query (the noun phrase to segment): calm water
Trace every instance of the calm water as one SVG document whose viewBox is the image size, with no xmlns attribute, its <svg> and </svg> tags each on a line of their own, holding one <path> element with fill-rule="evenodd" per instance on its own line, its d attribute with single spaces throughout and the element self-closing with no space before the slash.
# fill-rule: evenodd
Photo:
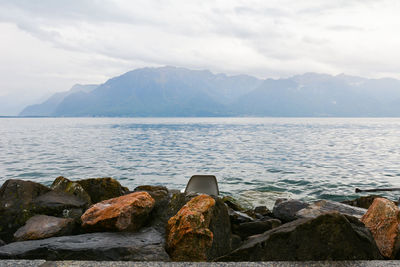
<svg viewBox="0 0 400 267">
<path fill-rule="evenodd" d="M 269 118 L 43 118 L 2 118 L 0 122 L 0 184 L 7 179 L 29 179 L 49 185 L 59 175 L 73 179 L 112 176 L 131 189 L 140 184 L 158 184 L 180 189 L 184 188 L 189 177 L 194 174 L 215 174 L 219 180 L 220 190 L 224 194 L 231 194 L 255 204 L 271 204 L 277 196 L 288 196 L 309 199 L 329 199 L 340 200 L 355 197 L 354 188 L 387 187 L 400 187 L 400 119 L 395 119 Z M 392 193 L 391 198 L 399 198 Z"/>
</svg>

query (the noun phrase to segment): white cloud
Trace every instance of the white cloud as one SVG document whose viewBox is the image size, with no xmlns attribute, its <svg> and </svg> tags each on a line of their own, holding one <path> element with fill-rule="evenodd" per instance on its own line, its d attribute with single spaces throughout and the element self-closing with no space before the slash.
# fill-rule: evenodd
<svg viewBox="0 0 400 267">
<path fill-rule="evenodd" d="M 363 0 L 342 0 L 338 1 L 310 0 L 299 1 L 291 0 L 252 1 L 238 0 L 208 1 L 190 1 L 138 0 L 134 1 L 44 0 L 39 1 L 25 0 L 0 0 L 0 32 L 2 36 L 0 44 L 0 95 L 18 92 L 38 93 L 66 90 L 75 83 L 99 83 L 110 77 L 138 67 L 149 66 L 174 65 L 199 69 L 209 69 L 215 72 L 245 73 L 263 77 L 279 77 L 308 72 L 344 73 L 372 77 L 389 76 L 399 78 L 400 60 L 400 37 L 397 33 L 399 26 L 400 3 L 396 0 L 369 1 Z"/>
</svg>

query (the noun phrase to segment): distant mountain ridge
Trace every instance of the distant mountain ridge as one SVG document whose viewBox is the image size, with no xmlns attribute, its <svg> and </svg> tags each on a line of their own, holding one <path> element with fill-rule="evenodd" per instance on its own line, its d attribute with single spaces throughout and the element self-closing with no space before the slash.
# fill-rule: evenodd
<svg viewBox="0 0 400 267">
<path fill-rule="evenodd" d="M 100 85 L 77 85 L 67 92 L 55 94 L 43 103 L 26 107 L 19 116 L 132 116 L 136 117 L 157 116 L 282 116 L 298 117 L 303 116 L 311 117 L 348 116 L 367 117 L 400 116 L 400 81 L 393 79 L 369 79 L 341 74 L 336 76 L 324 74 L 308 73 L 283 79 L 260 79 L 246 75 L 228 76 L 224 74 L 214 74 L 207 70 L 194 70 L 168 66 L 157 68 L 143 68 L 134 70 L 117 77 L 112 78 Z"/>
</svg>

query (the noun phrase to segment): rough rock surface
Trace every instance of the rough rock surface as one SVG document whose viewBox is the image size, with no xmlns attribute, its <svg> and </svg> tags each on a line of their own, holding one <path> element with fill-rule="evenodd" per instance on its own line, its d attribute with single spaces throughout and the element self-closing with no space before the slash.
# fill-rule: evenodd
<svg viewBox="0 0 400 267">
<path fill-rule="evenodd" d="M 243 239 L 245 239 L 250 236 L 258 234 L 261 234 L 267 231 L 277 227 L 281 225 L 281 222 L 277 219 L 269 219 L 271 220 L 260 221 L 248 222 L 239 224 L 239 225 L 233 227 L 233 232 L 238 235 Z"/>
<path fill-rule="evenodd" d="M 2 240 L 0 238 L 0 246 L 4 246 L 6 243 Z"/>
<path fill-rule="evenodd" d="M 276 260 L 295 261 L 336 260 L 366 260 L 383 259 L 370 232 L 357 218 L 337 213 L 328 213 L 312 219 L 305 218 L 296 220 L 266 232 L 263 234 L 251 237 L 240 247 L 229 254 L 218 259 L 220 261 L 272 261 Z"/>
<path fill-rule="evenodd" d="M 56 191 L 62 191 L 66 193 L 70 194 L 87 203 L 89 207 L 92 201 L 89 195 L 83 188 L 79 183 L 71 181 L 68 179 L 62 176 L 60 176 L 55 179 L 51 186 L 52 189 Z"/>
<path fill-rule="evenodd" d="M 92 178 L 80 180 L 76 182 L 83 187 L 83 188 L 89 195 L 91 199 L 92 203 L 96 203 L 105 200 L 117 197 L 124 195 L 129 192 L 128 188 L 122 186 L 118 181 L 114 179 L 109 177 L 103 178 Z"/>
<path fill-rule="evenodd" d="M 155 201 L 147 192 L 137 192 L 103 201 L 90 207 L 81 217 L 83 227 L 91 231 L 137 231 L 147 221 L 149 214 L 154 207 Z"/>
<path fill-rule="evenodd" d="M 35 207 L 36 214 L 42 214 L 59 217 L 69 217 L 73 214 L 76 214 L 70 211 L 80 210 L 80 214 L 82 214 L 82 211 L 87 207 L 87 203 L 76 197 L 70 194 L 60 191 L 50 191 L 34 199 L 33 203 Z M 77 214 L 79 215 L 79 211 Z"/>
<path fill-rule="evenodd" d="M 195 197 L 188 202 L 179 210 L 177 214 L 168 221 L 167 232 L 167 249 L 172 259 L 176 261 L 206 261 L 225 254 L 230 250 L 231 242 L 230 224 L 228 212 L 226 207 L 222 200 L 218 199 L 216 200 L 212 197 L 203 194 Z"/>
<path fill-rule="evenodd" d="M 236 211 L 228 207 L 228 213 L 230 217 L 231 224 L 238 224 L 247 222 L 251 222 L 255 220 L 254 219 L 245 213 L 238 211 Z"/>
<path fill-rule="evenodd" d="M 23 227 L 19 228 L 14 234 L 14 238 L 18 241 L 42 239 L 51 237 L 71 234 L 73 230 L 75 224 L 73 219 L 57 218 L 57 217 L 42 215 L 37 215 L 30 218 Z"/>
<path fill-rule="evenodd" d="M 383 255 L 388 258 L 394 259 L 399 254 L 400 246 L 400 211 L 398 207 L 391 201 L 383 198 L 376 198 L 370 207 L 367 212 L 361 219 L 361 220 L 365 225 L 372 233 L 376 242 L 378 247 Z"/>
<path fill-rule="evenodd" d="M 283 222 L 289 222 L 297 219 L 298 218 L 296 214 L 299 210 L 306 208 L 309 204 L 299 200 L 289 199 L 278 199 L 275 204 L 273 209 L 273 213 L 274 217 L 282 221 Z"/>
<path fill-rule="evenodd" d="M 50 191 L 49 188 L 40 184 L 29 181 L 17 180 L 7 180 L 0 189 L 0 238 L 9 243 L 13 238 L 13 233 L 19 228 L 24 225 L 27 220 L 34 215 L 33 207 L 33 199 Z"/>
<path fill-rule="evenodd" d="M 367 210 L 362 208 L 355 207 L 337 202 L 326 200 L 320 200 L 313 203 L 307 207 L 301 210 L 296 213 L 296 217 L 301 218 L 314 218 L 322 214 L 330 212 L 338 212 L 344 214 L 350 215 L 355 217 L 360 218 L 365 214 Z"/>
<path fill-rule="evenodd" d="M 134 233 L 123 232 L 111 233 L 95 233 L 71 236 L 54 237 L 40 240 L 26 241 L 16 242 L 0 247 L 0 258 L 5 259 L 34 259 L 57 260 L 94 260 L 98 261 L 102 260 L 115 261 L 169 261 L 169 257 L 164 248 L 164 239 L 154 228 L 145 228 L 138 232 Z"/>
</svg>

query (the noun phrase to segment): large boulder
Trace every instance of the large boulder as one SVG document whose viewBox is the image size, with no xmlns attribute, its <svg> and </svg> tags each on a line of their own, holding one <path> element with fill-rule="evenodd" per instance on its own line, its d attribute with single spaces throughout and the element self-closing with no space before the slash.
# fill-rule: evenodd
<svg viewBox="0 0 400 267">
<path fill-rule="evenodd" d="M 136 231 L 145 224 L 153 207 L 154 207 L 155 201 L 147 192 L 136 192 L 130 194 L 100 202 L 90 207 L 81 217 L 82 223 L 82 227 L 90 231 Z"/>
<path fill-rule="evenodd" d="M 12 241 L 14 232 L 19 228 L 24 225 L 27 220 L 35 214 L 34 209 L 33 200 L 38 197 L 50 191 L 49 188 L 40 184 L 29 181 L 17 180 L 7 180 L 0 189 L 0 238 L 7 242 Z"/>
<path fill-rule="evenodd" d="M 366 209 L 356 207 L 341 203 L 327 200 L 320 200 L 313 203 L 307 207 L 298 211 L 295 216 L 298 218 L 314 218 L 322 214 L 332 212 L 337 212 L 348 215 L 356 217 L 360 219 L 366 212 Z"/>
<path fill-rule="evenodd" d="M 43 239 L 56 236 L 68 235 L 73 232 L 75 223 L 73 219 L 59 218 L 51 216 L 41 215 L 35 215 L 28 220 L 25 225 L 17 230 L 14 234 L 15 240 L 19 241 L 30 240 Z"/>
<path fill-rule="evenodd" d="M 243 243 L 243 245 L 229 254 L 218 259 L 220 261 L 314 261 L 337 260 L 368 260 L 383 259 L 369 230 L 357 218 L 337 213 L 324 214 L 312 219 L 306 218 L 296 220 L 273 229 L 262 234 L 251 237 Z"/>
<path fill-rule="evenodd" d="M 128 188 L 122 186 L 118 181 L 114 179 L 109 177 L 103 178 L 92 178 L 75 181 L 89 194 L 92 203 L 96 203 L 105 200 L 117 197 L 124 195 L 129 192 Z"/>
<path fill-rule="evenodd" d="M 76 197 L 82 201 L 86 202 L 89 207 L 92 202 L 91 199 L 89 195 L 83 188 L 79 183 L 71 181 L 68 179 L 62 176 L 56 178 L 53 182 L 50 188 L 56 191 L 61 191 L 72 195 Z"/>
<path fill-rule="evenodd" d="M 295 214 L 300 210 L 306 208 L 309 204 L 306 203 L 302 201 L 293 199 L 277 199 L 273 208 L 273 216 L 283 222 L 289 222 L 298 219 L 297 215 Z"/>
<path fill-rule="evenodd" d="M 152 228 L 146 228 L 136 233 L 124 232 L 120 232 L 94 233 L 70 236 L 54 237 L 46 239 L 29 241 L 16 242 L 0 247 L 0 259 L 43 259 L 51 261 L 58 260 L 79 260 L 110 261 L 169 261 L 169 257 L 164 248 L 164 240 L 161 234 Z"/>
<path fill-rule="evenodd" d="M 349 205 L 356 207 L 367 209 L 370 207 L 375 199 L 376 198 L 382 198 L 382 196 L 376 195 L 370 195 L 368 196 L 362 196 L 358 198 L 355 199 L 342 201 L 341 203 Z"/>
<path fill-rule="evenodd" d="M 87 207 L 87 203 L 73 195 L 60 191 L 50 191 L 34 199 L 33 202 L 35 209 L 35 214 L 42 214 L 59 217 L 79 218 Z"/>
<path fill-rule="evenodd" d="M 367 212 L 361 219 L 365 226 L 370 229 L 379 249 L 384 256 L 391 259 L 400 258 L 400 227 L 399 229 L 400 221 L 400 211 L 398 207 L 391 201 L 383 198 L 376 198 L 370 207 Z"/>
<path fill-rule="evenodd" d="M 219 256 L 226 254 L 230 249 L 231 244 L 230 221 L 226 206 L 220 198 L 216 200 L 212 197 L 204 194 L 193 198 L 182 207 L 175 216 L 168 221 L 167 232 L 167 250 L 174 261 L 202 261 L 211 260 Z"/>
</svg>

